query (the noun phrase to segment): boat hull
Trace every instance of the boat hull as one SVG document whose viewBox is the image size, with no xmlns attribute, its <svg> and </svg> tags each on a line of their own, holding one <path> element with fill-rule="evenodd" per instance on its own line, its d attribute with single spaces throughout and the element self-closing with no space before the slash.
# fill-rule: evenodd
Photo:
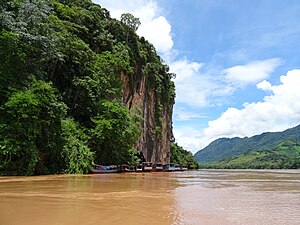
<svg viewBox="0 0 300 225">
<path fill-rule="evenodd" d="M 90 174 L 100 174 L 113 173 L 117 173 L 121 171 L 115 166 L 107 166 L 99 165 L 95 164 L 89 171 Z"/>
<path fill-rule="evenodd" d="M 152 170 L 152 163 L 150 162 L 144 162 L 142 163 L 143 171 L 144 172 L 151 172 Z"/>
<path fill-rule="evenodd" d="M 163 165 L 161 164 L 154 164 L 153 167 L 153 171 L 156 172 L 163 172 Z"/>
<path fill-rule="evenodd" d="M 113 173 L 117 173 L 121 171 L 116 170 L 105 171 L 97 170 L 93 170 L 93 169 L 88 172 L 91 174 L 98 174 Z"/>
<path fill-rule="evenodd" d="M 163 171 L 166 172 L 171 172 L 175 171 L 175 165 L 173 164 L 167 164 L 163 165 Z"/>
</svg>

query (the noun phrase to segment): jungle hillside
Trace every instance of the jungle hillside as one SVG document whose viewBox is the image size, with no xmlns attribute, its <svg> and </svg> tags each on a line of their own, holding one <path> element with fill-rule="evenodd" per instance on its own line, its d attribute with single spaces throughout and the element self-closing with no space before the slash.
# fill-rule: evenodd
<svg viewBox="0 0 300 225">
<path fill-rule="evenodd" d="M 164 107 L 171 114 L 175 96 L 175 88 L 172 79 L 175 75 L 169 72 L 169 68 L 157 54 L 153 45 L 135 33 L 140 23 L 138 19 L 129 14 L 123 14 L 121 20 L 112 19 L 106 9 L 88 0 L 10 0 L 1 2 L 0 9 L 0 147 L 0 175 L 30 175 L 64 173 L 86 173 L 94 162 L 105 164 L 134 164 L 138 162 L 135 144 L 143 131 L 140 126 L 143 122 L 141 108 L 128 107 L 122 99 L 122 86 L 121 73 L 132 86 L 136 76 L 145 76 L 147 96 L 151 96 L 150 86 L 157 100 L 155 119 L 157 125 L 162 123 L 161 111 Z M 162 136 L 161 126 L 156 125 L 156 129 L 150 132 Z"/>
</svg>

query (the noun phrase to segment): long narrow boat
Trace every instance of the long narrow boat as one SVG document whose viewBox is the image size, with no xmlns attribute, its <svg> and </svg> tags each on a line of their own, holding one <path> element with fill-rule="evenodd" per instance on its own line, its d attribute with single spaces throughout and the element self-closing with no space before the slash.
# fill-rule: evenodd
<svg viewBox="0 0 300 225">
<path fill-rule="evenodd" d="M 135 166 L 127 165 L 128 164 L 125 164 L 118 166 L 118 168 L 120 171 L 121 172 L 135 172 L 136 170 Z"/>
<path fill-rule="evenodd" d="M 89 171 L 90 174 L 94 174 L 111 173 L 115 173 L 120 172 L 120 171 L 117 166 L 112 165 L 108 166 L 101 165 L 95 164 L 94 164 L 92 168 Z"/>
<path fill-rule="evenodd" d="M 181 165 L 181 170 L 179 171 L 187 171 L 188 170 L 188 166 L 186 165 Z"/>
<path fill-rule="evenodd" d="M 155 163 L 157 164 L 153 164 L 152 168 L 154 172 L 159 172 L 163 171 L 163 165 L 159 163 Z"/>
<path fill-rule="evenodd" d="M 143 167 L 143 172 L 151 172 L 152 170 L 152 163 L 150 162 L 144 162 L 142 163 Z"/>
<path fill-rule="evenodd" d="M 175 171 L 181 171 L 181 165 L 177 164 L 175 164 L 174 172 Z"/>
<path fill-rule="evenodd" d="M 136 165 L 135 171 L 138 172 L 143 172 L 143 165 L 141 164 L 137 164 L 139 165 Z"/>
<path fill-rule="evenodd" d="M 168 172 L 176 171 L 175 170 L 175 165 L 172 163 L 168 164 L 164 164 L 163 167 L 163 171 Z"/>
</svg>

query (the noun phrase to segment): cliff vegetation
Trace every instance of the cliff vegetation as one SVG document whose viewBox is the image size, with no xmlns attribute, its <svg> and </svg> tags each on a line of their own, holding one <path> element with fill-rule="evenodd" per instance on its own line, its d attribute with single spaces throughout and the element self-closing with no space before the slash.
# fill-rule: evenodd
<svg viewBox="0 0 300 225">
<path fill-rule="evenodd" d="M 177 164 L 184 165 L 188 166 L 189 169 L 198 169 L 199 166 L 197 161 L 194 158 L 192 152 L 186 150 L 182 147 L 180 146 L 176 143 L 171 143 L 171 147 L 170 151 L 171 156 L 170 159 L 171 163 Z"/>
<path fill-rule="evenodd" d="M 175 88 L 172 80 L 174 76 L 156 53 L 155 48 L 142 37 L 137 36 L 135 32 L 139 25 L 139 20 L 128 14 L 123 14 L 120 21 L 111 18 L 107 10 L 89 0 L 7 0 L 0 3 L 0 110 L 0 175 L 25 175 L 59 173 L 86 173 L 93 162 L 104 164 L 133 164 L 137 162 L 137 151 L 142 152 L 148 160 L 167 162 L 170 158 L 170 142 L 173 138 L 171 117 L 175 96 Z"/>
</svg>

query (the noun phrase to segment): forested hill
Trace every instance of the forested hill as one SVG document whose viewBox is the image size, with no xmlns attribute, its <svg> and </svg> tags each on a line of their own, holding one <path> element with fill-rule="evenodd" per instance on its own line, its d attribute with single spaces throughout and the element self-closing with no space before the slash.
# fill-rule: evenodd
<svg viewBox="0 0 300 225">
<path fill-rule="evenodd" d="M 171 79 L 174 75 L 168 72 L 168 68 L 157 54 L 154 47 L 142 37 L 137 36 L 135 32 L 139 25 L 139 20 L 128 14 L 123 14 L 120 21 L 111 18 L 107 10 L 89 0 L 9 0 L 0 2 L 0 61 L 0 175 L 24 175 L 58 173 L 85 173 L 93 162 L 107 164 L 137 163 L 137 151 L 143 152 L 147 160 L 167 162 L 170 157 L 170 142 L 173 138 L 172 131 L 172 111 L 175 97 L 174 84 Z"/>
<path fill-rule="evenodd" d="M 288 129 L 282 132 L 271 132 L 265 133 L 248 138 L 249 137 L 241 138 L 222 138 L 214 141 L 202 150 L 198 151 L 194 156 L 197 161 L 201 163 L 214 162 L 232 158 L 242 154 L 250 152 L 254 152 L 266 150 L 270 150 L 271 152 L 279 146 L 286 146 L 287 141 L 290 141 L 296 145 L 300 143 L 300 125 L 290 129 Z"/>
</svg>

